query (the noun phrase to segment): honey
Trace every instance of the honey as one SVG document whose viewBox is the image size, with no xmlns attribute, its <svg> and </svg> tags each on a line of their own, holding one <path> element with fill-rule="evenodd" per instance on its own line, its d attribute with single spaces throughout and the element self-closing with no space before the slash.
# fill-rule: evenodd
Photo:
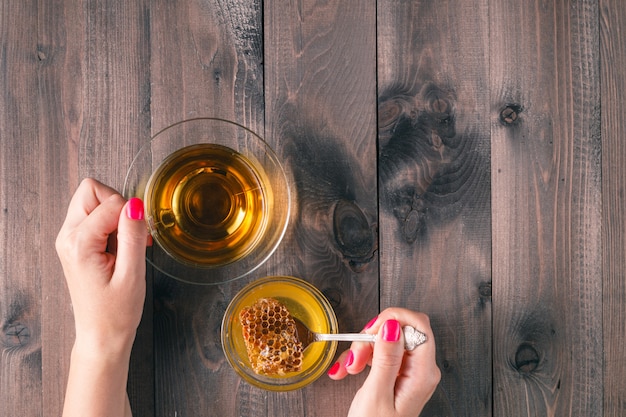
<svg viewBox="0 0 626 417">
<path fill-rule="evenodd" d="M 285 306 L 274 298 L 261 298 L 252 305 L 243 309 L 239 316 L 244 340 L 252 369 L 258 374 L 273 375 L 284 375 L 290 372 L 297 372 L 301 370 L 303 354 L 303 345 L 298 339 L 295 321 Z"/>
<path fill-rule="evenodd" d="M 246 381 L 260 388 L 278 391 L 287 391 L 297 389 L 309 384 L 325 373 L 334 359 L 337 342 L 324 342 L 312 343 L 303 350 L 297 339 L 297 329 L 301 324 L 315 333 L 337 333 L 337 321 L 329 302 L 317 288 L 298 278 L 283 276 L 272 276 L 255 280 L 238 292 L 225 311 L 222 327 L 222 343 L 226 357 L 233 369 Z M 271 344 L 281 343 L 278 349 L 268 348 L 271 339 L 263 334 L 263 323 L 267 324 L 270 336 L 270 310 L 274 311 L 272 329 L 280 329 L 280 343 L 275 337 Z M 268 365 L 265 357 L 279 357 L 280 366 Z M 260 336 L 256 334 L 259 324 L 261 328 Z M 256 345 L 260 341 L 267 346 Z"/>
</svg>

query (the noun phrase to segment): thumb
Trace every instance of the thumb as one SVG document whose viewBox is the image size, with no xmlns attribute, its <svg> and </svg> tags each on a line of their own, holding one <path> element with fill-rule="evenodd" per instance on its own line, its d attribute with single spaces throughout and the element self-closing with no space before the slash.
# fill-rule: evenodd
<svg viewBox="0 0 626 417">
<path fill-rule="evenodd" d="M 126 204 L 120 215 L 117 233 L 117 251 L 115 269 L 115 276 L 119 279 L 125 279 L 134 278 L 143 279 L 145 276 L 145 258 L 146 244 L 148 237 L 148 231 L 144 219 L 144 208 L 142 200 L 138 198 L 131 198 Z"/>
<path fill-rule="evenodd" d="M 376 391 L 378 398 L 388 404 L 394 404 L 396 380 L 401 369 L 404 353 L 404 345 L 402 329 L 400 323 L 396 320 L 392 319 L 385 322 L 381 327 L 378 334 L 378 338 L 374 346 L 371 369 L 366 381 L 365 382 L 371 390 Z"/>
</svg>

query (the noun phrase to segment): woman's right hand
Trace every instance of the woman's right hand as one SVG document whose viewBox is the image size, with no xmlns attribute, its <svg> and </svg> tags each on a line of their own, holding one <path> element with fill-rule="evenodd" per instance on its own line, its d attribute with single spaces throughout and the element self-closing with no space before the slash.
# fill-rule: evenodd
<svg viewBox="0 0 626 417">
<path fill-rule="evenodd" d="M 357 374 L 363 371 L 367 364 L 371 365 L 370 372 L 363 385 L 356 394 L 351 405 L 349 416 L 368 417 L 415 417 L 420 413 L 434 392 L 441 378 L 441 373 L 435 362 L 435 341 L 428 316 L 402 308 L 388 308 L 367 324 L 364 330 L 367 333 L 378 334 L 377 343 L 354 342 L 349 350 L 343 353 L 327 374 L 333 379 L 338 380 L 350 374 Z M 401 329 L 406 325 L 411 325 L 426 335 L 428 341 L 411 351 L 405 351 L 403 333 Z"/>
</svg>

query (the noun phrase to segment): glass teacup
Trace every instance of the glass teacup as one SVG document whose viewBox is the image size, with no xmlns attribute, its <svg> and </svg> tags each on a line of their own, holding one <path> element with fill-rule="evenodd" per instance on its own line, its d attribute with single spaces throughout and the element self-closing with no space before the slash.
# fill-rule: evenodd
<svg viewBox="0 0 626 417">
<path fill-rule="evenodd" d="M 229 121 L 211 118 L 200 118 L 180 122 L 161 131 L 139 151 L 128 172 L 124 187 L 125 197 L 138 196 L 144 200 L 147 224 L 156 244 L 149 262 L 160 271 L 179 280 L 201 284 L 215 284 L 230 281 L 246 275 L 260 266 L 276 249 L 285 233 L 290 211 L 290 191 L 285 173 L 276 155 L 266 142 L 249 129 Z"/>
</svg>

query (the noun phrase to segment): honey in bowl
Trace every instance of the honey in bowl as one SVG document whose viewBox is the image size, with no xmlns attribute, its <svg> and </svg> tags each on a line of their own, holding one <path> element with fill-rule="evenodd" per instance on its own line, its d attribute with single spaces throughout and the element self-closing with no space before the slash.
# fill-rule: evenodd
<svg viewBox="0 0 626 417">
<path fill-rule="evenodd" d="M 244 308 L 239 314 L 239 318 L 242 329 L 242 334 L 252 368 L 257 374 L 276 375 L 284 375 L 290 372 L 300 372 L 302 364 L 303 345 L 299 338 L 295 320 L 286 307 L 278 301 L 272 298 L 260 298 L 252 306 Z"/>
<path fill-rule="evenodd" d="M 324 374 L 334 359 L 337 342 L 319 342 L 309 345 L 302 353 L 302 359 L 299 370 L 271 373 L 256 373 L 249 357 L 240 318 L 241 313 L 261 299 L 274 299 L 286 308 L 292 316 L 300 321 L 314 332 L 325 333 L 337 333 L 337 321 L 331 306 L 327 300 L 319 290 L 307 282 L 297 278 L 281 276 L 261 278 L 249 284 L 234 297 L 226 310 L 222 325 L 222 344 L 227 359 L 232 367 L 244 380 L 253 385 L 267 390 L 286 391 L 301 388 L 311 383 Z"/>
</svg>

